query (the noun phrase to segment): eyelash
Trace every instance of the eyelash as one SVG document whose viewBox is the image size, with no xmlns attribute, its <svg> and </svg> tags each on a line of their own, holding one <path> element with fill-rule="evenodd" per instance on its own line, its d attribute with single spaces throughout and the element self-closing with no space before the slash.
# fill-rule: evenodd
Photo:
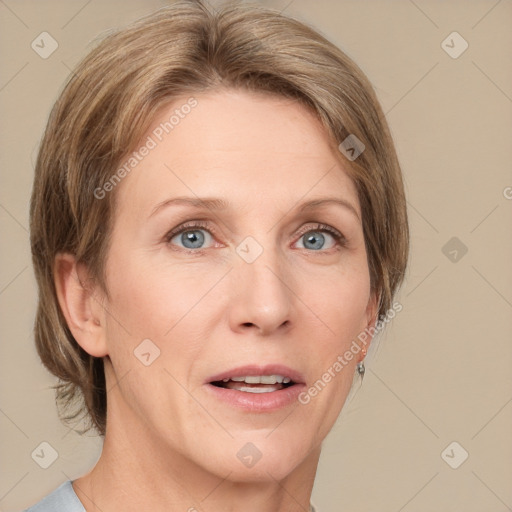
<svg viewBox="0 0 512 512">
<path fill-rule="evenodd" d="M 165 237 L 168 244 L 177 235 L 187 231 L 191 231 L 197 229 L 203 229 L 209 232 L 214 238 L 216 235 L 215 230 L 212 229 L 208 222 L 202 221 L 191 221 L 181 225 L 170 231 Z M 347 247 L 347 241 L 344 235 L 334 228 L 328 225 L 320 223 L 315 224 L 317 225 L 306 227 L 300 230 L 299 239 L 305 234 L 312 231 L 317 231 L 328 232 L 335 240 L 338 247 Z M 179 250 L 189 253 L 200 254 L 207 249 L 192 249 L 180 248 Z M 325 251 L 307 251 L 310 252 L 327 252 Z"/>
</svg>

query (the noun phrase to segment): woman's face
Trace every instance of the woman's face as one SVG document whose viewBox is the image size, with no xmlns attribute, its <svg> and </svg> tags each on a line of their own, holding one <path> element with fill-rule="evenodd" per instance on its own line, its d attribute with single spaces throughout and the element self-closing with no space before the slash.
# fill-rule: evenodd
<svg viewBox="0 0 512 512">
<path fill-rule="evenodd" d="M 109 408 L 107 439 L 122 435 L 159 454 L 187 460 L 219 476 L 242 480 L 281 479 L 317 450 L 339 414 L 351 386 L 359 354 L 349 361 L 343 356 L 360 333 L 373 321 L 374 310 L 357 192 L 320 123 L 308 110 L 291 100 L 247 92 L 224 91 L 198 95 L 186 107 L 188 95 L 163 111 L 137 148 L 146 145 L 116 188 L 117 200 L 114 226 L 106 266 L 108 297 L 105 301 L 105 336 L 112 367 L 106 363 Z"/>
</svg>

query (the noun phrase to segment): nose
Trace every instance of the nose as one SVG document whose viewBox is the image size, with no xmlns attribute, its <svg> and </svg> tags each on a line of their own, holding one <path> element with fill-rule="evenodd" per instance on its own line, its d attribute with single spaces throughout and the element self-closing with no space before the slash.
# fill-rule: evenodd
<svg viewBox="0 0 512 512">
<path fill-rule="evenodd" d="M 293 290 L 293 279 L 288 267 L 276 253 L 267 248 L 254 262 L 248 263 L 241 258 L 236 262 L 234 270 L 231 274 L 232 284 L 232 292 L 229 310 L 229 320 L 231 329 L 236 332 L 245 333 L 251 331 L 260 336 L 265 336 L 274 333 L 283 333 L 291 328 L 295 321 L 293 317 L 295 297 Z"/>
</svg>

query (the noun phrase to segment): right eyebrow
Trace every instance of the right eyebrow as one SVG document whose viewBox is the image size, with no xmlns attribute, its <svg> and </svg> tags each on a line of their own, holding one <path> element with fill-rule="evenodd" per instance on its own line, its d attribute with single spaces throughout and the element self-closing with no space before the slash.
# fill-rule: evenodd
<svg viewBox="0 0 512 512">
<path fill-rule="evenodd" d="M 161 210 L 174 205 L 186 205 L 198 208 L 204 208 L 210 210 L 220 210 L 229 208 L 229 202 L 219 198 L 203 198 L 193 197 L 182 196 L 168 199 L 161 202 L 154 207 L 149 217 L 151 217 Z"/>
</svg>

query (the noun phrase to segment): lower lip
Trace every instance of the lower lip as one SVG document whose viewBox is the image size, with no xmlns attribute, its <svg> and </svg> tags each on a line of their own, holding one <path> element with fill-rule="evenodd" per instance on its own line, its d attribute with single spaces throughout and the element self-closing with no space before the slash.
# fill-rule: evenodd
<svg viewBox="0 0 512 512">
<path fill-rule="evenodd" d="M 295 384 L 286 388 L 276 391 L 264 393 L 254 393 L 219 387 L 212 384 L 206 384 L 207 389 L 218 399 L 225 402 L 231 406 L 251 412 L 273 412 L 288 406 L 298 401 L 298 397 L 301 392 L 305 388 L 305 384 Z"/>
</svg>

